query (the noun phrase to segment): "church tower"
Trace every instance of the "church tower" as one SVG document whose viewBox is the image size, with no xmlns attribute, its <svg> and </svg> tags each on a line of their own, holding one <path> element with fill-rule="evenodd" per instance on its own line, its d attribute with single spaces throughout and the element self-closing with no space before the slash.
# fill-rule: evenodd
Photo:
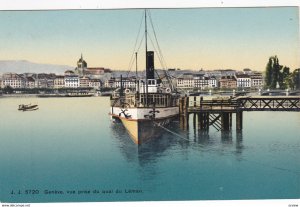
<svg viewBox="0 0 300 207">
<path fill-rule="evenodd" d="M 79 60 L 77 62 L 77 68 L 75 70 L 76 74 L 80 75 L 78 76 L 83 76 L 85 71 L 87 68 L 87 64 L 85 60 L 83 58 L 82 53 L 81 56 Z"/>
</svg>

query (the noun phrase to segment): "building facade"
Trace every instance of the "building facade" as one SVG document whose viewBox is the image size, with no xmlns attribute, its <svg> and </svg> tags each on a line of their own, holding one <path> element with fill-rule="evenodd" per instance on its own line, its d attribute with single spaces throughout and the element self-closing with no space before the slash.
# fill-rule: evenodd
<svg viewBox="0 0 300 207">
<path fill-rule="evenodd" d="M 64 88 L 65 86 L 65 77 L 61 75 L 57 75 L 54 80 L 54 88 L 56 89 L 60 88 Z"/>
<path fill-rule="evenodd" d="M 204 76 L 198 76 L 194 77 L 194 88 L 201 89 L 201 90 L 209 88 L 209 78 Z"/>
<path fill-rule="evenodd" d="M 89 83 L 89 87 L 96 89 L 100 89 L 101 87 L 101 80 L 99 79 L 90 79 Z"/>
<path fill-rule="evenodd" d="M 83 88 L 85 88 L 89 87 L 90 78 L 86 77 L 82 77 L 80 78 L 80 82 L 79 86 Z"/>
<path fill-rule="evenodd" d="M 194 78 L 178 78 L 176 82 L 177 89 L 178 88 L 185 89 L 189 89 L 194 88 L 195 85 Z"/>
<path fill-rule="evenodd" d="M 219 80 L 219 87 L 225 89 L 233 89 L 237 87 L 237 81 L 235 77 L 233 76 L 222 76 Z"/>
<path fill-rule="evenodd" d="M 258 88 L 256 89 L 263 88 L 264 84 L 264 79 L 262 73 L 255 72 L 257 73 L 252 73 L 254 74 L 250 75 L 251 79 L 251 87 L 254 88 Z"/>
<path fill-rule="evenodd" d="M 251 79 L 249 75 L 247 74 L 239 74 L 237 75 L 236 76 L 237 84 L 237 88 L 250 88 L 251 86 Z"/>
<path fill-rule="evenodd" d="M 66 89 L 67 88 L 78 88 L 80 85 L 80 81 L 79 76 L 75 75 L 68 75 L 70 76 L 65 76 L 64 81 Z"/>
<path fill-rule="evenodd" d="M 13 88 L 25 88 L 26 84 L 26 82 L 25 78 L 18 74 L 14 73 L 5 73 L 4 75 L 3 73 L 2 80 L 2 88 L 6 87 L 4 86 L 9 86 Z"/>
</svg>

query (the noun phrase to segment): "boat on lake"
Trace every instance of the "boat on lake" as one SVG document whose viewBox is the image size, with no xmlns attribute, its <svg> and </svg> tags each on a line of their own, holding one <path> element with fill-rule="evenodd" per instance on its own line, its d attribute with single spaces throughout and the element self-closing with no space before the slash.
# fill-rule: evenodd
<svg viewBox="0 0 300 207">
<path fill-rule="evenodd" d="M 112 118 L 121 121 L 132 139 L 137 144 L 141 144 L 151 139 L 153 139 L 159 136 L 164 126 L 168 125 L 172 120 L 178 116 L 179 112 L 178 102 L 179 96 L 169 80 L 168 85 L 162 83 L 162 81 L 156 72 L 156 76 L 155 78 L 154 59 L 154 51 L 147 51 L 147 11 L 145 11 L 145 23 L 146 71 L 145 78 L 138 79 L 137 74 L 137 63 L 136 66 L 136 85 L 135 89 L 124 88 L 121 75 L 121 87 L 112 94 L 110 98 L 110 114 Z M 136 63 L 137 61 L 137 52 L 136 55 Z"/>
<path fill-rule="evenodd" d="M 38 109 L 38 105 L 26 104 L 28 105 L 24 104 L 20 104 L 18 110 L 21 111 L 33 111 Z"/>
</svg>

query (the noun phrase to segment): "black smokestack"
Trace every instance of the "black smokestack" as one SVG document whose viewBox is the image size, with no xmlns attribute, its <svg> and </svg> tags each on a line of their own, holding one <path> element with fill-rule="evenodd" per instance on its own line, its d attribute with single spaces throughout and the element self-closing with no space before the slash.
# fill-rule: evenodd
<svg viewBox="0 0 300 207">
<path fill-rule="evenodd" d="M 146 59 L 147 57 L 146 64 L 146 78 L 149 79 L 154 79 L 154 52 L 152 51 L 147 51 L 147 54 Z"/>
</svg>

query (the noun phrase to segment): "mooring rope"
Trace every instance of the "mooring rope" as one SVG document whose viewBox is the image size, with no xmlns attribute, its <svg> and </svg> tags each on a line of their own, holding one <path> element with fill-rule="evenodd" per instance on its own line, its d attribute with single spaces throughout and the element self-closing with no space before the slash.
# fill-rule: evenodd
<svg viewBox="0 0 300 207">
<path fill-rule="evenodd" d="M 155 125 L 161 128 L 174 135 L 178 137 L 187 141 L 191 141 L 190 140 L 184 137 L 177 133 L 170 130 L 165 127 L 163 127 L 163 126 L 159 124 L 154 122 Z"/>
</svg>

